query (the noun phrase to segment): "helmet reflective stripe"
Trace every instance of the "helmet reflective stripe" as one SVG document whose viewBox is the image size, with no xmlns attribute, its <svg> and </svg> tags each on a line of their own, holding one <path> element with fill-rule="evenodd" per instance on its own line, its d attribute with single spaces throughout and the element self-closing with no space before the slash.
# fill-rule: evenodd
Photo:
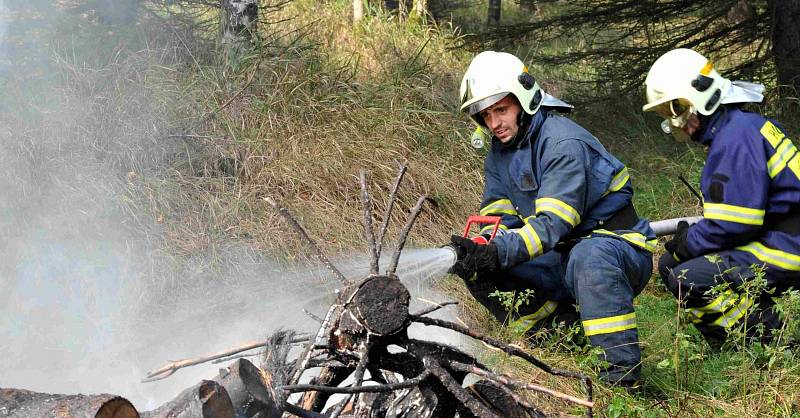
<svg viewBox="0 0 800 418">
<path fill-rule="evenodd" d="M 513 95 L 526 113 L 533 115 L 538 109 L 541 104 L 543 95 L 534 77 L 529 74 L 526 66 L 514 55 L 502 52 L 484 51 L 473 58 L 462 79 L 460 89 L 461 111 L 469 114 L 480 126 L 484 124 L 478 113 L 498 102 L 509 94 Z"/>
<path fill-rule="evenodd" d="M 697 113 L 704 115 L 710 115 L 717 109 L 731 87 L 731 81 L 721 76 L 713 67 L 713 63 L 700 54 L 690 49 L 675 49 L 664 54 L 653 64 L 645 80 L 647 100 L 647 104 L 643 106 L 643 111 L 653 111 L 661 105 L 669 103 L 673 100 L 680 99 L 687 101 Z"/>
</svg>

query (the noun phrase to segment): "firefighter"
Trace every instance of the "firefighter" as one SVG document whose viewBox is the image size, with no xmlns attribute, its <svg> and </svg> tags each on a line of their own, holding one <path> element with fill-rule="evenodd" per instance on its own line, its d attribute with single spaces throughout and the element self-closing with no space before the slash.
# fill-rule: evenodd
<svg viewBox="0 0 800 418">
<path fill-rule="evenodd" d="M 665 245 L 667 252 L 660 258 L 658 268 L 663 281 L 672 293 L 679 298 L 689 318 L 712 346 L 720 346 L 733 329 L 744 330 L 750 338 L 768 341 L 780 322 L 772 298 L 798 282 L 800 267 L 800 158 L 795 147 L 777 122 L 741 108 L 744 103 L 762 101 L 763 85 L 724 79 L 703 55 L 689 49 L 675 49 L 661 56 L 652 66 L 645 81 L 647 101 L 642 110 L 655 112 L 664 119 L 661 127 L 679 141 L 691 140 L 708 148 L 700 182 L 703 199 L 703 219 L 694 225 L 680 224 L 677 233 Z M 767 288 L 760 293 L 755 290 L 756 276 Z"/>
<path fill-rule="evenodd" d="M 469 115 L 478 127 L 472 141 L 480 144 L 482 135 L 492 141 L 484 166 L 485 185 L 479 214 L 502 216 L 499 233 L 490 243 L 481 245 L 470 239 L 454 235 L 450 241 L 460 257 L 450 271 L 464 279 L 473 296 L 503 322 L 510 315 L 511 325 L 523 331 L 531 331 L 544 324 L 550 325 L 557 314 L 578 316 L 575 309 L 577 303 L 583 329 L 592 344 L 603 348 L 608 367 L 601 371 L 600 377 L 608 382 L 632 387 L 640 378 L 640 351 L 633 299 L 646 286 L 652 271 L 652 254 L 656 241 L 648 222 L 638 217 L 631 201 L 633 191 L 627 168 L 586 130 L 568 118 L 555 114 L 554 110 L 568 110 L 571 106 L 545 93 L 520 59 L 508 53 L 485 51 L 475 56 L 463 77 L 460 90 L 461 110 Z M 508 313 L 491 294 L 498 290 L 522 298 L 520 308 Z M 486 235 L 493 226 L 487 224 L 481 232 Z"/>
</svg>

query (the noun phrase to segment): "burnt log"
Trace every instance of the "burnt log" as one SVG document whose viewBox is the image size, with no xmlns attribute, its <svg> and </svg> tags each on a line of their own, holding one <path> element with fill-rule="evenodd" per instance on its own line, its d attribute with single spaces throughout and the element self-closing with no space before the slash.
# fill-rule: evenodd
<svg viewBox="0 0 800 418">
<path fill-rule="evenodd" d="M 273 399 L 263 375 L 263 371 L 245 359 L 239 359 L 227 368 L 221 370 L 215 381 L 222 385 L 230 398 L 236 416 L 248 418 L 260 414 L 259 418 L 276 418 L 281 416 L 282 412 Z"/>
<path fill-rule="evenodd" d="M 66 395 L 41 393 L 19 389 L 0 389 L 0 416 L 11 418 L 83 418 L 87 417 L 102 418 L 139 418 L 139 414 L 132 404 L 124 398 L 114 395 L 107 394 L 95 395 Z"/>
<path fill-rule="evenodd" d="M 198 384 L 183 391 L 173 400 L 152 411 L 141 413 L 142 418 L 236 418 L 232 402 L 227 392 L 223 386 L 215 381 L 203 380 Z"/>
<path fill-rule="evenodd" d="M 325 366 L 320 372 L 318 376 L 313 378 L 309 384 L 331 386 L 335 387 L 339 385 L 350 375 L 350 369 L 345 367 L 339 367 Z M 304 393 L 298 405 L 304 409 L 312 411 L 322 411 L 331 395 L 330 393 L 312 391 Z"/>
<path fill-rule="evenodd" d="M 353 312 L 358 320 L 370 333 L 382 336 L 394 334 L 404 329 L 408 318 L 410 294 L 405 286 L 398 280 L 384 276 L 373 276 L 361 283 L 352 298 L 352 302 L 347 308 Z"/>
<path fill-rule="evenodd" d="M 395 398 L 386 409 L 385 418 L 426 418 L 435 416 L 438 404 L 437 394 L 428 387 L 415 387 L 395 395 Z"/>
<path fill-rule="evenodd" d="M 547 417 L 538 410 L 527 409 L 519 403 L 514 394 L 509 389 L 489 380 L 481 380 L 467 387 L 467 390 L 499 416 L 511 418 L 542 418 Z M 468 410 L 461 410 L 458 415 L 463 418 L 478 418 Z"/>
</svg>

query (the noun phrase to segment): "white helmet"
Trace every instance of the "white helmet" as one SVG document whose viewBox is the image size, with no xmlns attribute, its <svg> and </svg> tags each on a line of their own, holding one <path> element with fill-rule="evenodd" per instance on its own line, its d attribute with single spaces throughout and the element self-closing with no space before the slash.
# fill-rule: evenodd
<svg viewBox="0 0 800 418">
<path fill-rule="evenodd" d="M 485 125 L 478 113 L 499 101 L 509 94 L 513 94 L 523 109 L 527 114 L 532 115 L 539 109 L 544 95 L 537 82 L 520 59 L 509 53 L 490 51 L 485 51 L 474 57 L 463 77 L 460 88 L 461 105 L 460 110 L 469 114 L 472 119 L 481 126 Z"/>
<path fill-rule="evenodd" d="M 702 115 L 711 115 L 719 106 L 727 95 L 731 87 L 731 81 L 721 76 L 713 67 L 712 63 L 702 55 L 690 49 L 676 49 L 663 54 L 652 66 L 645 80 L 647 104 L 643 106 L 643 111 L 654 111 L 668 118 L 676 118 L 690 109 L 692 113 L 698 113 Z"/>
</svg>

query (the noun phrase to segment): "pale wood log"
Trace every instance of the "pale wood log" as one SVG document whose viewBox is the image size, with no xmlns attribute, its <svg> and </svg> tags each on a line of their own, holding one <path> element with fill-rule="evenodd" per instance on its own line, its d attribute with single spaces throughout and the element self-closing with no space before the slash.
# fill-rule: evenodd
<svg viewBox="0 0 800 418">
<path fill-rule="evenodd" d="M 0 416 L 8 418 L 81 418 L 89 417 L 100 418 L 139 418 L 139 414 L 132 404 L 124 398 L 112 394 L 89 395 L 69 395 L 41 393 L 20 389 L 0 389 Z"/>
<path fill-rule="evenodd" d="M 237 418 L 230 398 L 224 387 L 215 381 L 204 380 L 194 386 L 186 389 L 171 401 L 152 411 L 142 413 L 141 418 Z"/>
<path fill-rule="evenodd" d="M 261 418 L 275 418 L 280 417 L 282 412 L 271 395 L 266 381 L 263 376 L 265 372 L 254 365 L 249 360 L 239 359 L 227 368 L 221 369 L 219 374 L 215 380 L 225 388 L 230 398 L 237 417 L 253 417 L 257 415 Z"/>
</svg>

